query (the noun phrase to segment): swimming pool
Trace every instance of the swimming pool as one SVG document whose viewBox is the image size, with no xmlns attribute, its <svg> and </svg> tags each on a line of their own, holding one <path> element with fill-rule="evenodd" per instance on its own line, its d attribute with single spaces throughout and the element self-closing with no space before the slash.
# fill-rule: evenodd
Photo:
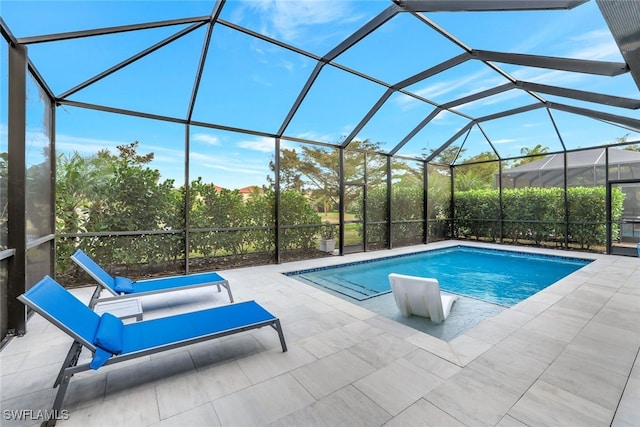
<svg viewBox="0 0 640 427">
<path fill-rule="evenodd" d="M 514 305 L 588 264 L 591 260 L 569 257 L 535 254 L 495 249 L 475 248 L 462 246 L 439 249 L 323 268 L 290 272 L 285 274 L 308 283 L 322 287 L 357 300 L 362 301 L 391 292 L 388 276 L 391 272 L 426 277 L 435 277 L 439 282 L 442 290 L 463 295 L 507 307 Z"/>
</svg>

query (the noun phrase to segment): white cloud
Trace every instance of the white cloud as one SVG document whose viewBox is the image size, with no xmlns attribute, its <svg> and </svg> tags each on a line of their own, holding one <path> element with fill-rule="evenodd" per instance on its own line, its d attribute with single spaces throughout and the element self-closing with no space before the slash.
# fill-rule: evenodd
<svg viewBox="0 0 640 427">
<path fill-rule="evenodd" d="M 332 27 L 343 22 L 357 19 L 346 3 L 338 0 L 257 0 L 249 3 L 250 7 L 258 10 L 263 20 L 262 25 L 263 33 L 292 42 L 305 39 L 311 27 L 326 24 L 332 24 Z"/>
<path fill-rule="evenodd" d="M 56 151 L 59 153 L 66 153 L 77 152 L 81 154 L 93 154 L 103 149 L 115 149 L 116 146 L 130 143 L 131 141 L 123 141 L 91 138 L 74 136 L 63 134 L 56 134 Z"/>
<path fill-rule="evenodd" d="M 203 142 L 212 145 L 218 145 L 219 141 L 218 137 L 212 135 L 201 133 L 197 133 L 192 135 L 192 140 L 200 142 Z"/>
<path fill-rule="evenodd" d="M 515 139 L 503 138 L 501 139 L 497 139 L 493 140 L 492 138 L 491 142 L 494 144 L 508 144 L 513 143 L 518 141 L 518 139 Z"/>
<path fill-rule="evenodd" d="M 250 150 L 262 152 L 267 153 L 274 153 L 275 141 L 273 138 L 266 137 L 263 137 L 252 140 L 247 140 L 238 142 L 237 145 L 238 147 Z"/>
<path fill-rule="evenodd" d="M 305 139 L 313 141 L 325 142 L 334 144 L 339 140 L 336 136 L 332 134 L 326 134 L 328 133 L 323 134 L 313 131 L 309 131 L 301 133 L 292 136 L 302 139 Z"/>
<path fill-rule="evenodd" d="M 605 59 L 621 61 L 619 48 L 614 40 L 613 40 L 609 31 L 605 29 L 591 31 L 571 39 L 576 44 L 576 48 L 568 54 L 571 57 L 593 60 L 601 60 Z"/>
<path fill-rule="evenodd" d="M 265 174 L 264 169 L 255 169 L 238 167 L 237 165 L 231 165 L 229 166 L 221 164 L 208 163 L 204 163 L 203 166 L 207 168 L 219 170 L 227 172 L 231 172 L 235 175 L 240 174 L 249 175 L 264 176 Z"/>
<path fill-rule="evenodd" d="M 504 83 L 504 79 L 497 77 L 495 73 L 484 66 L 483 68 L 474 73 L 435 82 L 416 90 L 412 90 L 413 93 L 421 97 L 435 101 L 437 98 L 444 99 L 447 95 L 451 94 L 444 102 L 464 97 L 496 86 L 497 85 Z M 400 97 L 396 99 L 403 111 L 418 105 L 422 105 L 422 102 L 410 97 Z"/>
</svg>

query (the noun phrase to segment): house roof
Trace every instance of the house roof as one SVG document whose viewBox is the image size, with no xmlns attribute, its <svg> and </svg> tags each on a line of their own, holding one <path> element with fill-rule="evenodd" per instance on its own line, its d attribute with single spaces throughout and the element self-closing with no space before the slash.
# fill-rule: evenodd
<svg viewBox="0 0 640 427">
<path fill-rule="evenodd" d="M 550 170 L 558 170 L 564 168 L 564 153 L 547 155 L 543 158 L 512 168 L 504 170 L 502 174 L 513 175 L 523 173 Z M 566 168 L 581 168 L 598 165 L 604 166 L 606 158 L 605 148 L 599 148 L 597 149 L 583 150 L 571 152 Z M 609 165 L 628 164 L 640 164 L 640 152 L 613 148 L 609 148 Z"/>
</svg>

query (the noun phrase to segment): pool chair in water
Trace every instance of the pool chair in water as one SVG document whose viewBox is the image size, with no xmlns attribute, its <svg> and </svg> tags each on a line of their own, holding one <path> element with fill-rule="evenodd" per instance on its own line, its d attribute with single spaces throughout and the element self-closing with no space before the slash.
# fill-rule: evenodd
<svg viewBox="0 0 640 427">
<path fill-rule="evenodd" d="M 112 294 L 112 297 L 103 299 L 100 301 L 141 297 L 153 294 L 172 291 L 176 291 L 198 287 L 215 285 L 220 293 L 222 286 L 227 290 L 230 302 L 234 302 L 229 282 L 218 274 L 214 272 L 200 273 L 149 279 L 137 281 L 133 281 L 124 277 L 114 277 L 109 274 L 82 250 L 78 249 L 70 258 L 93 278 L 97 281 L 98 285 L 88 305 L 93 308 L 100 297 L 101 291 L 105 289 Z"/>
<path fill-rule="evenodd" d="M 413 276 L 392 273 L 388 275 L 393 295 L 397 306 L 402 315 L 406 317 L 413 315 L 431 318 L 431 322 L 440 323 L 447 318 L 451 310 L 453 303 L 457 300 L 457 296 L 441 294 L 438 279 Z"/>
<path fill-rule="evenodd" d="M 277 333 L 284 353 L 287 349 L 280 320 L 254 301 L 241 302 L 182 314 L 125 324 L 118 318 L 109 313 L 99 315 L 50 277 L 46 275 L 42 280 L 18 298 L 22 302 L 73 338 L 73 342 L 54 383 L 53 387 L 59 387 L 54 402 L 52 414 L 59 413 L 71 378 L 74 374 L 129 360 L 266 326 L 271 326 Z M 94 355 L 91 361 L 86 360 L 78 364 L 83 347 L 87 349 Z M 45 425 L 55 425 L 57 419 L 53 418 Z"/>
</svg>

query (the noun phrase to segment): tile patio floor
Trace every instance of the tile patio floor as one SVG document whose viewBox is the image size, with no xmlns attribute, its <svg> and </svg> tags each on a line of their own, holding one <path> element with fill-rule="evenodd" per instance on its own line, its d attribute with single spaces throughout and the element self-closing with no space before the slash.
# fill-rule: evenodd
<svg viewBox="0 0 640 427">
<path fill-rule="evenodd" d="M 72 378 L 63 407 L 70 412 L 70 419 L 58 421 L 58 426 L 243 426 L 610 426 L 640 426 L 640 258 L 578 254 L 596 261 L 517 305 L 485 320 L 447 343 L 287 277 L 280 272 L 460 244 L 444 241 L 438 244 L 301 262 L 224 271 L 220 273 L 229 279 L 236 301 L 254 299 L 281 318 L 289 350 L 282 354 L 275 331 L 268 327 L 78 374 Z M 10 410 L 50 410 L 56 391 L 51 386 L 70 343 L 68 336 L 36 314 L 29 321 L 26 336 L 12 339 L 0 353 L 2 426 L 38 426 L 39 420 L 8 420 Z M 227 303 L 226 297 L 208 288 L 144 298 L 145 319 Z M 80 299 L 88 300 L 93 288 L 73 290 Z M 564 255 L 568 252 L 544 251 Z"/>
</svg>

